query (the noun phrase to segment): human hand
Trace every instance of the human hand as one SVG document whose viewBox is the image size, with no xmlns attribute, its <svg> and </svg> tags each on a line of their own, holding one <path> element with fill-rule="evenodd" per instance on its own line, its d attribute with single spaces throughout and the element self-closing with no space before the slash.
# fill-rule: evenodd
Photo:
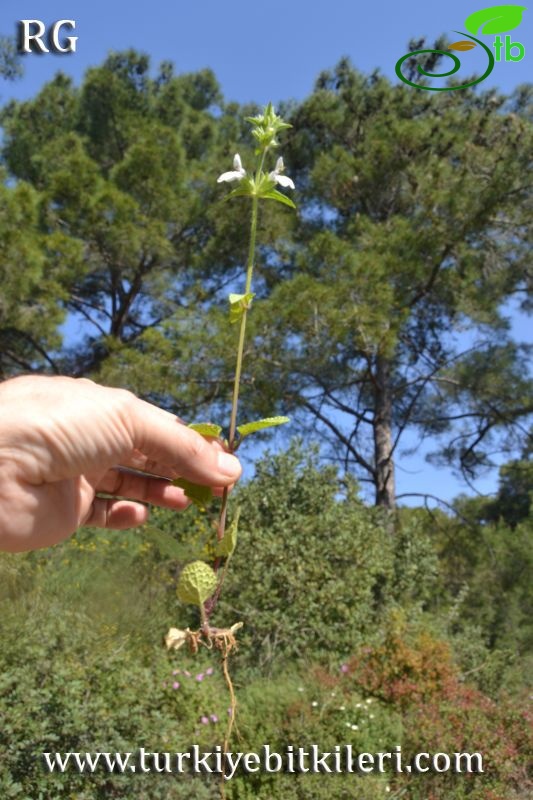
<svg viewBox="0 0 533 800">
<path fill-rule="evenodd" d="M 0 384 L 0 549 L 16 552 L 52 545 L 67 537 L 82 525 L 122 529 L 143 524 L 149 515 L 146 503 L 183 510 L 189 503 L 182 489 L 171 485 L 170 479 L 180 476 L 218 490 L 231 485 L 240 477 L 241 467 L 236 457 L 226 452 L 219 441 L 206 439 L 182 424 L 178 418 L 124 390 L 104 387 L 88 380 L 63 377 L 22 376 Z M 147 472 L 150 476 L 121 472 L 117 465 Z M 111 495 L 112 499 L 98 497 L 98 493 Z"/>
</svg>

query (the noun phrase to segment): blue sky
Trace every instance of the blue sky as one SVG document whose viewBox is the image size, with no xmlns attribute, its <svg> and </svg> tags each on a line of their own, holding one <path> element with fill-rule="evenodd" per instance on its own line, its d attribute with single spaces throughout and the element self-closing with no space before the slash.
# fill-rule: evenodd
<svg viewBox="0 0 533 800">
<path fill-rule="evenodd" d="M 403 3 L 349 0 L 315 0 L 305 3 L 300 0 L 271 0 L 267 3 L 253 3 L 242 0 L 197 0 L 193 3 L 176 0 L 152 0 L 148 3 L 129 3 L 124 0 L 92 0 L 88 2 L 68 0 L 2 0 L 0 8 L 0 33 L 11 34 L 18 19 L 35 18 L 48 22 L 66 18 L 77 20 L 77 53 L 61 56 L 27 56 L 25 81 L 13 86 L 1 86 L 2 97 L 30 95 L 59 68 L 79 79 L 88 66 L 101 62 L 108 51 L 134 47 L 151 54 L 155 62 L 172 59 L 178 71 L 191 71 L 208 66 L 214 69 L 228 100 L 265 102 L 291 98 L 301 99 L 309 92 L 319 71 L 335 64 L 341 56 L 348 55 L 359 68 L 366 71 L 377 67 L 392 79 L 396 60 L 406 52 L 406 43 L 412 37 L 426 36 L 431 43 L 441 32 L 455 37 L 454 30 L 464 30 L 463 23 L 467 15 L 491 3 L 449 1 L 440 3 L 409 0 Z M 494 85 L 507 92 L 531 75 L 531 57 L 528 50 L 533 37 L 533 13 L 525 10 L 521 25 L 512 35 L 526 46 L 526 56 L 520 63 L 500 63 L 484 85 Z M 462 56 L 466 69 L 474 68 L 482 54 L 478 48 Z"/>
<path fill-rule="evenodd" d="M 25 76 L 15 84 L 0 82 L 0 101 L 30 97 L 60 69 L 79 82 L 88 66 L 100 63 L 110 51 L 133 47 L 151 55 L 154 65 L 163 60 L 172 60 L 178 73 L 212 67 L 228 100 L 265 102 L 304 98 L 311 90 L 319 71 L 333 66 L 345 54 L 364 72 L 377 68 L 395 81 L 394 64 L 407 50 L 408 39 L 427 36 L 427 47 L 443 32 L 453 41 L 462 37 L 453 31 L 463 31 L 465 17 L 491 3 L 449 1 L 440 3 L 409 0 L 403 3 L 349 0 L 316 0 L 312 2 L 271 0 L 267 3 L 252 3 L 241 0 L 196 0 L 195 4 L 171 0 L 152 0 L 144 5 L 115 0 L 85 2 L 68 0 L 2 0 L 0 11 L 0 34 L 11 35 L 19 19 L 41 19 L 48 24 L 60 19 L 76 19 L 77 53 L 65 55 L 29 55 L 24 58 Z M 399 463 L 398 492 L 426 491 L 449 499 L 466 488 L 447 472 L 429 467 L 420 454 Z M 532 75 L 533 8 L 525 11 L 520 27 L 512 32 L 512 41 L 519 40 L 526 48 L 525 58 L 518 63 L 499 63 L 483 85 L 509 92 Z M 461 55 L 465 75 L 483 71 L 481 48 Z M 516 335 L 523 340 L 530 330 L 522 317 L 513 314 Z M 489 492 L 495 488 L 494 476 L 478 482 L 479 491 Z M 493 37 L 484 37 L 489 45 Z"/>
</svg>

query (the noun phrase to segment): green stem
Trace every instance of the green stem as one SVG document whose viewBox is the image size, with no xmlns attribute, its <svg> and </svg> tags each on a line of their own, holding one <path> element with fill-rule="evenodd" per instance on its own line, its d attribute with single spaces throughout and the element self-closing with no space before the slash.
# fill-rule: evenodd
<svg viewBox="0 0 533 800">
<path fill-rule="evenodd" d="M 247 308 L 244 308 L 241 319 L 233 391 L 228 445 L 230 453 L 234 451 L 239 392 L 242 369 L 246 328 Z M 249 248 L 248 253 L 245 289 L 245 294 L 250 293 L 252 282 L 257 229 L 258 211 L 258 196 L 252 196 L 252 207 Z M 217 540 L 221 541 L 224 536 L 226 524 L 228 499 L 228 491 L 226 487 L 223 492 L 219 520 L 217 528 Z M 208 604 L 208 614 L 212 613 L 216 602 Z M 214 566 L 217 573 L 221 564 L 218 557 Z M 264 163 L 264 154 L 260 164 Z"/>
<path fill-rule="evenodd" d="M 243 360 L 247 313 L 247 308 L 245 307 L 241 318 L 239 336 L 232 402 L 232 406 L 229 433 L 229 449 L 233 451 L 236 428 L 237 413 L 241 373 Z M 251 291 L 256 241 L 258 210 L 258 198 L 254 195 L 252 199 L 252 209 L 250 239 L 246 274 L 245 295 Z"/>
<path fill-rule="evenodd" d="M 258 169 L 256 173 L 256 180 L 259 181 L 261 176 L 265 160 L 269 147 L 267 145 L 263 151 L 261 157 L 261 158 Z"/>
<path fill-rule="evenodd" d="M 232 399 L 228 446 L 230 452 L 235 452 L 235 439 L 240 383 L 243 361 L 247 315 L 248 308 L 245 307 L 241 318 Z M 258 196 L 253 194 L 249 245 L 246 272 L 245 295 L 251 292 L 256 242 L 258 214 Z M 228 495 L 228 490 L 226 487 L 223 492 L 217 532 L 217 541 L 221 541 L 224 537 L 227 517 Z M 219 597 L 221 585 L 226 573 L 225 569 L 217 591 L 208 603 L 206 610 L 208 620 L 215 607 Z M 268 148 L 264 148 L 256 174 L 256 180 L 259 181 Z M 220 569 L 221 559 L 217 558 L 214 565 L 215 573 Z"/>
<path fill-rule="evenodd" d="M 238 401 L 243 358 L 248 307 L 245 307 L 241 318 L 234 383 L 229 435 L 229 447 L 230 451 L 234 451 L 234 443 L 236 427 Z M 256 242 L 258 211 L 258 199 L 257 195 L 253 195 L 249 246 L 247 262 L 245 290 L 245 295 L 251 292 Z M 262 172 L 268 147 L 266 147 L 261 154 L 261 159 L 256 174 L 256 181 L 259 182 Z"/>
</svg>

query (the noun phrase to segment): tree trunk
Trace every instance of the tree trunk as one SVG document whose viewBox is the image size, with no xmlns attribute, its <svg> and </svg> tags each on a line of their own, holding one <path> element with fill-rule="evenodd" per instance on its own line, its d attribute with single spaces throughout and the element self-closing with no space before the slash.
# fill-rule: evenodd
<svg viewBox="0 0 533 800">
<path fill-rule="evenodd" d="M 392 423 L 391 369 L 390 359 L 378 354 L 376 362 L 375 410 L 373 431 L 374 435 L 374 451 L 376 474 L 376 505 L 392 510 L 395 508 L 395 480 L 393 454 Z"/>
</svg>

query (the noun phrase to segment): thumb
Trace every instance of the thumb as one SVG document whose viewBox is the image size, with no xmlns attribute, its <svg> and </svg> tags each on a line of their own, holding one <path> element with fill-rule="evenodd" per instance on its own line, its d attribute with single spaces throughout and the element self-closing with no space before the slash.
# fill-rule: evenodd
<svg viewBox="0 0 533 800">
<path fill-rule="evenodd" d="M 242 470 L 239 460 L 233 455 L 225 451 L 218 440 L 205 438 L 182 423 L 176 416 L 140 399 L 133 396 L 127 422 L 132 440 L 133 448 L 137 449 L 148 459 L 168 465 L 179 475 L 197 483 L 213 486 L 230 486 L 240 477 Z"/>
</svg>

